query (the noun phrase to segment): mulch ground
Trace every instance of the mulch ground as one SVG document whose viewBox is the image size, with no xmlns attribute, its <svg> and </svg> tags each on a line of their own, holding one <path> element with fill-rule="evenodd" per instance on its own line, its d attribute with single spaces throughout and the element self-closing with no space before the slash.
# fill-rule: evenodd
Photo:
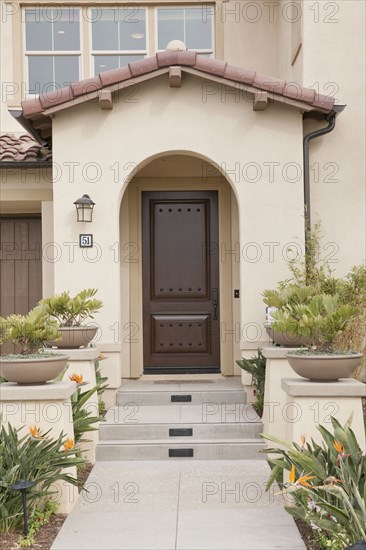
<svg viewBox="0 0 366 550">
<path fill-rule="evenodd" d="M 28 547 L 32 550 L 50 550 L 53 543 L 67 516 L 63 514 L 57 514 L 52 516 L 49 523 L 41 527 L 35 537 L 35 545 Z M 22 529 L 9 533 L 0 533 L 0 546 L 1 550 L 16 550 L 20 548 L 19 539 L 22 533 Z M 78 479 L 83 483 L 85 483 L 93 466 L 90 462 L 82 470 L 78 471 Z"/>
</svg>

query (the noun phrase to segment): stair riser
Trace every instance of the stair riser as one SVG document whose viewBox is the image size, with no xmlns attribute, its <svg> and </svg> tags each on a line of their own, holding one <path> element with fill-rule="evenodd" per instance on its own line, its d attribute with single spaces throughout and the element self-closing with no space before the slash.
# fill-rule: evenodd
<svg viewBox="0 0 366 550">
<path fill-rule="evenodd" d="M 246 393 L 239 391 L 232 391 L 230 392 L 171 392 L 160 392 L 148 393 L 150 392 L 133 393 L 117 392 L 116 399 L 116 404 L 121 405 L 133 404 L 149 406 L 150 405 L 166 405 L 175 406 L 193 404 L 191 405 L 207 404 L 209 403 L 214 405 L 231 404 L 246 404 Z M 178 402 L 172 402 L 171 397 L 173 395 L 191 395 L 191 401 Z"/>
<path fill-rule="evenodd" d="M 131 440 L 136 439 L 140 440 L 169 439 L 173 441 L 179 441 L 180 436 L 169 436 L 169 429 L 192 428 L 192 440 L 197 439 L 206 439 L 243 438 L 253 439 L 258 437 L 263 430 L 262 423 L 255 423 L 243 425 L 227 425 L 223 424 L 213 425 L 206 424 L 194 425 L 190 424 L 174 425 L 136 425 L 132 426 L 122 425 L 105 425 L 101 424 L 99 434 L 100 440 Z"/>
<path fill-rule="evenodd" d="M 151 445 L 140 445 L 136 446 L 132 445 L 97 445 L 96 458 L 99 461 L 140 460 L 234 460 L 265 459 L 265 455 L 258 452 L 266 447 L 259 443 L 250 445 L 246 444 L 227 445 L 219 445 L 209 444 L 197 446 L 193 445 L 185 445 L 181 448 L 188 449 L 193 449 L 193 458 L 185 458 L 169 457 L 169 449 L 174 449 L 179 448 L 177 445 L 161 445 L 157 446 Z"/>
</svg>

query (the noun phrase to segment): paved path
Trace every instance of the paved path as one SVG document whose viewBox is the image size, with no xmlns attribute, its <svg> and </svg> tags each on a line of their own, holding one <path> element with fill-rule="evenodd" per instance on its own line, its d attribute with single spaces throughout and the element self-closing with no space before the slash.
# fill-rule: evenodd
<svg viewBox="0 0 366 550">
<path fill-rule="evenodd" d="M 304 550 L 305 546 L 291 517 L 284 511 L 282 497 L 274 495 L 274 490 L 266 494 L 264 487 L 269 471 L 268 463 L 257 460 L 232 460 L 228 461 L 204 460 L 174 460 L 170 461 L 148 461 L 98 462 L 93 469 L 87 482 L 88 493 L 82 492 L 73 510 L 67 519 L 53 545 L 51 550 L 262 550 Z"/>
</svg>

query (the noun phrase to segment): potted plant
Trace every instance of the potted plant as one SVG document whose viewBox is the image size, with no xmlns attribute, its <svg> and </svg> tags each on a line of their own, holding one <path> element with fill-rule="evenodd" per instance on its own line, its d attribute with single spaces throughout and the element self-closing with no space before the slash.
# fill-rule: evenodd
<svg viewBox="0 0 366 550">
<path fill-rule="evenodd" d="M 73 349 L 87 346 L 95 336 L 98 329 L 98 325 L 82 325 L 87 318 L 93 319 L 93 314 L 99 311 L 102 306 L 102 302 L 94 297 L 97 292 L 97 289 L 84 289 L 73 297 L 70 296 L 69 292 L 64 292 L 58 295 L 44 299 L 40 303 L 44 305 L 49 316 L 54 318 L 58 322 L 61 335 L 61 339 L 56 341 L 51 338 L 47 344 L 61 348 L 66 348 Z"/>
<path fill-rule="evenodd" d="M 266 312 L 266 321 L 264 325 L 267 333 L 275 344 L 287 347 L 300 347 L 309 344 L 309 340 L 305 337 L 295 336 L 292 334 L 275 330 L 273 323 L 274 319 L 273 314 L 278 309 L 290 304 L 291 305 L 307 303 L 311 297 L 315 294 L 316 289 L 311 286 L 293 284 L 286 282 L 280 282 L 276 290 L 268 289 L 263 292 L 263 302 L 267 305 Z"/>
<path fill-rule="evenodd" d="M 289 352 L 286 355 L 290 365 L 297 374 L 306 378 L 319 381 L 333 381 L 343 377 L 349 377 L 361 362 L 362 354 L 351 351 L 336 349 L 335 342 L 359 314 L 359 309 L 352 305 L 343 303 L 338 295 L 320 294 L 314 296 L 305 304 L 287 304 L 273 313 L 274 321 L 273 328 L 278 331 L 309 339 L 310 345 L 306 348 Z"/>
<path fill-rule="evenodd" d="M 68 358 L 66 354 L 53 353 L 45 349 L 46 342 L 51 339 L 56 340 L 59 336 L 57 321 L 51 321 L 43 305 L 39 305 L 30 311 L 26 316 L 13 314 L 5 318 L 0 318 L 0 344 L 9 342 L 14 345 L 16 353 L 0 356 L 0 368 L 1 376 L 11 382 L 15 382 L 21 385 L 43 384 L 48 381 L 53 380 L 59 375 L 66 366 Z"/>
</svg>

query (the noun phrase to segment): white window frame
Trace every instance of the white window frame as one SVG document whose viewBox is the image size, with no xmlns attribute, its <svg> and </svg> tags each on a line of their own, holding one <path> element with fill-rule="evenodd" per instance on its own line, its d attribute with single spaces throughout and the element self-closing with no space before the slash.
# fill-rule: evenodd
<svg viewBox="0 0 366 550">
<path fill-rule="evenodd" d="M 167 5 L 163 4 L 161 5 L 155 6 L 155 26 L 154 30 L 155 36 L 155 52 L 163 51 L 165 50 L 158 49 L 158 10 L 161 9 L 198 9 L 202 9 L 202 5 L 198 6 L 194 4 L 173 4 Z M 208 55 L 211 57 L 215 56 L 215 19 L 215 13 L 212 13 L 211 23 L 212 49 L 200 49 L 194 50 L 199 54 L 203 54 Z M 185 19 L 184 22 L 185 25 Z"/>
<path fill-rule="evenodd" d="M 90 76 L 96 76 L 94 68 L 95 65 L 94 60 L 95 56 L 101 55 L 106 56 L 119 56 L 140 55 L 146 58 L 149 54 L 149 19 L 150 11 L 146 5 L 138 5 L 137 8 L 145 10 L 145 48 L 140 50 L 93 50 L 93 46 L 92 42 L 93 38 L 92 33 L 92 10 L 97 8 L 94 6 L 89 6 L 88 13 L 89 22 L 87 23 L 89 27 L 89 54 L 90 72 Z M 122 9 L 130 6 L 124 4 L 110 6 L 106 4 L 98 7 L 108 9 L 108 7 L 112 7 L 115 9 Z"/>
<path fill-rule="evenodd" d="M 29 90 L 29 57 L 32 56 L 54 57 L 59 56 L 73 56 L 78 57 L 78 67 L 79 79 L 82 79 L 83 69 L 83 52 L 82 48 L 83 42 L 83 19 L 81 6 L 76 4 L 71 6 L 79 12 L 79 26 L 80 48 L 79 50 L 66 50 L 68 51 L 60 50 L 37 50 L 35 51 L 26 49 L 26 27 L 27 27 L 25 14 L 28 9 L 33 11 L 42 7 L 43 5 L 34 6 L 32 5 L 25 5 L 23 8 L 23 20 L 24 24 L 22 26 L 23 42 L 24 46 L 23 53 L 25 57 L 24 70 L 24 81 L 26 84 L 25 98 L 37 97 L 39 93 L 31 93 Z M 58 7 L 67 9 L 71 4 L 67 6 L 61 5 Z M 53 73 L 53 79 L 55 76 Z"/>
</svg>

